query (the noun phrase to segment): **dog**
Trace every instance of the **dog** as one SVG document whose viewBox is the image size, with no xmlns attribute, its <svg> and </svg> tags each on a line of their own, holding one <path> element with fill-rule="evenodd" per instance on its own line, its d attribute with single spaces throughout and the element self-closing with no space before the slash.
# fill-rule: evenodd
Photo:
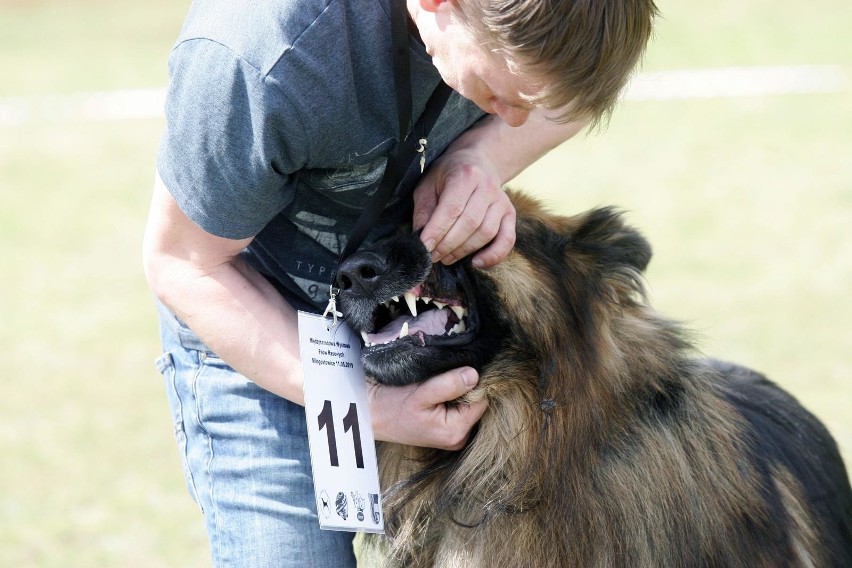
<svg viewBox="0 0 852 568">
<path fill-rule="evenodd" d="M 416 234 L 402 233 L 364 249 L 342 263 L 337 278 L 341 311 L 364 340 L 363 361 L 368 377 L 382 385 L 408 385 L 464 364 L 480 370 L 479 385 L 457 404 L 485 399 L 489 406 L 462 451 L 444 451 L 382 443 L 378 449 L 387 535 L 369 542 L 366 549 L 381 555 L 386 566 L 471 568 L 476 567 L 667 567 L 852 567 L 852 489 L 836 444 L 823 425 L 791 396 L 757 372 L 729 363 L 699 357 L 682 326 L 656 313 L 647 303 L 642 274 L 651 259 L 651 245 L 612 208 L 601 208 L 573 217 L 554 216 L 529 195 L 509 192 L 517 212 L 517 241 L 512 253 L 498 265 L 478 271 L 467 261 L 434 266 Z"/>
</svg>

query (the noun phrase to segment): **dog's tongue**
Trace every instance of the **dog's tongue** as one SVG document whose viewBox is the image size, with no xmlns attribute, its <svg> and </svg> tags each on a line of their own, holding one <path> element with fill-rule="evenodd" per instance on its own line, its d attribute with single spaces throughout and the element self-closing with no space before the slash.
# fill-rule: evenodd
<svg viewBox="0 0 852 568">
<path fill-rule="evenodd" d="M 443 335 L 446 331 L 446 327 L 448 319 L 448 315 L 445 310 L 436 310 L 424 311 L 415 318 L 410 315 L 404 315 L 397 318 L 392 321 L 376 333 L 372 334 L 367 334 L 367 338 L 370 343 L 377 344 L 386 344 L 399 338 L 403 325 L 408 322 L 408 335 L 414 335 L 420 331 L 427 335 Z"/>
</svg>

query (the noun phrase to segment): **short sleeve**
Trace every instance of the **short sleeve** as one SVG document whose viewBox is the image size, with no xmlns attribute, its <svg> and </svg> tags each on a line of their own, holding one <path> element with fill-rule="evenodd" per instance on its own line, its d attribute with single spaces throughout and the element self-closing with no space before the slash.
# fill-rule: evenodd
<svg viewBox="0 0 852 568">
<path fill-rule="evenodd" d="M 295 174 L 306 162 L 306 138 L 301 120 L 278 83 L 270 81 L 229 49 L 214 41 L 199 39 L 186 41 L 177 45 L 170 56 L 169 65 L 171 80 L 166 101 L 166 126 L 157 157 L 158 173 L 184 213 L 205 231 L 224 238 L 239 239 L 253 237 L 292 200 Z"/>
</svg>

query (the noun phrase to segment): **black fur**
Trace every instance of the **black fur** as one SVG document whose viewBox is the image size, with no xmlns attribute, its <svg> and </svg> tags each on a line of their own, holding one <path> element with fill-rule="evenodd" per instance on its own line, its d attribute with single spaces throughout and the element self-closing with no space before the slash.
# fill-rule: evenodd
<svg viewBox="0 0 852 568">
<path fill-rule="evenodd" d="M 416 234 L 401 234 L 364 248 L 350 257 L 342 264 L 337 277 L 340 305 L 348 323 L 357 331 L 370 331 L 373 325 L 373 314 L 378 305 L 392 297 L 398 296 L 427 279 L 435 293 L 454 294 L 458 288 L 464 291 L 469 309 L 471 326 L 476 329 L 485 326 L 489 333 L 476 333 L 474 329 L 452 338 L 427 338 L 424 346 L 415 338 L 400 340 L 386 346 L 377 346 L 364 350 L 362 359 L 366 373 L 383 384 L 404 385 L 418 382 L 442 372 L 463 366 L 470 366 L 480 369 L 492 359 L 501 341 L 502 328 L 494 312 L 495 304 L 489 300 L 489 285 L 476 280 L 468 258 L 450 266 L 432 265 L 429 255 Z"/>
</svg>

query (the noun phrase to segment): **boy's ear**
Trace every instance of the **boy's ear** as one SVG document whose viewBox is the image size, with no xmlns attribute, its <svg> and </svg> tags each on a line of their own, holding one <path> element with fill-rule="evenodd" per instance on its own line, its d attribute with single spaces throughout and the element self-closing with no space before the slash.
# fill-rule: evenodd
<svg viewBox="0 0 852 568">
<path fill-rule="evenodd" d="M 430 12 L 436 12 L 439 6 L 444 3 L 451 0 L 420 0 L 420 7 L 424 10 Z"/>
</svg>

